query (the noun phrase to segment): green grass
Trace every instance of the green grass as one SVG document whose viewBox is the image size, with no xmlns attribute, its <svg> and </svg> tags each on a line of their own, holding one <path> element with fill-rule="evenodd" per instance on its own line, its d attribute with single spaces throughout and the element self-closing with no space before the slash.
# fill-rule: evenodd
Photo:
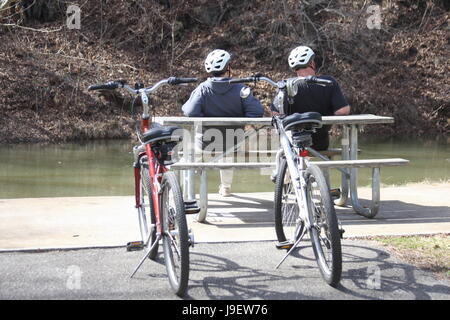
<svg viewBox="0 0 450 320">
<path fill-rule="evenodd" d="M 392 251 L 402 259 L 420 268 L 434 272 L 445 278 L 450 279 L 450 234 L 438 234 L 440 235 L 425 236 L 413 236 L 391 237 L 376 237 L 375 240 L 383 244 L 388 250 Z"/>
</svg>

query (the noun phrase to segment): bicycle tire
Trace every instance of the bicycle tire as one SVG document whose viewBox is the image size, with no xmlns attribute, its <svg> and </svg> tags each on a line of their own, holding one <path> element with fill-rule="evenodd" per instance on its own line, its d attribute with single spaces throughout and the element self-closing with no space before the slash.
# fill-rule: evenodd
<svg viewBox="0 0 450 320">
<path fill-rule="evenodd" d="M 154 204 L 151 193 L 152 187 L 151 188 L 149 169 L 146 155 L 140 159 L 140 175 L 141 173 L 140 185 L 141 205 L 139 209 L 139 219 L 141 236 L 144 243 L 148 240 L 150 229 L 150 225 L 156 225 L 156 218 L 153 204 Z M 157 242 L 151 251 L 148 256 L 150 260 L 156 260 L 158 253 L 158 249 L 159 245 Z M 156 233 L 157 231 L 155 227 L 150 238 L 150 240 L 146 247 L 150 248 L 156 240 Z M 146 201 L 148 198 L 148 206 L 146 206 Z M 148 222 L 150 218 L 150 223 Z"/>
<path fill-rule="evenodd" d="M 161 206 L 161 211 L 163 235 L 163 241 L 164 257 L 166 268 L 171 286 L 177 295 L 181 297 L 185 295 L 188 287 L 189 271 L 189 237 L 184 204 L 180 187 L 176 175 L 172 172 L 165 172 L 162 179 Z"/>
<path fill-rule="evenodd" d="M 300 235 L 304 225 L 300 226 L 301 230 L 297 230 L 298 226 L 297 226 L 299 214 L 299 209 L 296 200 L 295 192 L 293 191 L 286 158 L 281 159 L 277 175 L 275 187 L 274 209 L 275 221 L 275 229 L 278 242 L 286 242 L 286 241 L 294 243 L 297 239 L 296 238 Z"/>
<path fill-rule="evenodd" d="M 310 164 L 306 171 L 306 196 L 309 203 L 309 216 L 311 224 L 310 236 L 315 257 L 323 278 L 330 286 L 335 287 L 339 284 L 342 270 L 342 254 L 339 228 L 336 214 L 327 183 L 320 168 L 314 164 Z M 323 251 L 327 248 L 327 254 Z"/>
</svg>

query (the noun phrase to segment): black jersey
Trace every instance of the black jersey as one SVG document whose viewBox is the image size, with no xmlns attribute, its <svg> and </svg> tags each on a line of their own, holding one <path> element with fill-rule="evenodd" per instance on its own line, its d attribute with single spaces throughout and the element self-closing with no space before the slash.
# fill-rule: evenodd
<svg viewBox="0 0 450 320">
<path fill-rule="evenodd" d="M 288 98 L 285 97 L 284 107 L 286 111 L 286 114 L 301 113 L 314 111 L 319 113 L 323 116 L 327 116 L 334 115 L 336 111 L 348 105 L 348 103 L 341 90 L 340 86 L 334 78 L 330 76 L 318 76 L 318 78 L 330 80 L 333 82 L 333 85 L 325 86 L 308 83 L 299 83 L 297 95 L 288 102 Z M 315 134 L 313 134 L 313 148 L 317 150 L 326 150 L 329 145 L 329 140 L 328 133 L 331 127 L 332 126 L 324 126 L 317 130 Z M 272 110 L 274 110 L 272 104 Z"/>
</svg>

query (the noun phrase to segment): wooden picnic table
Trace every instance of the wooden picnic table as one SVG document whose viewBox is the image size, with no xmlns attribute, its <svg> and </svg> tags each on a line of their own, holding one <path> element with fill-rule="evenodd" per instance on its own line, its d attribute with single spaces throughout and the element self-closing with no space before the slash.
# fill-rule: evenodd
<svg viewBox="0 0 450 320">
<path fill-rule="evenodd" d="M 342 126 L 341 145 L 341 155 L 342 159 L 339 169 L 342 173 L 341 186 L 341 197 L 335 203 L 341 206 L 346 205 L 350 193 L 351 203 L 356 213 L 372 218 L 378 212 L 380 187 L 379 174 L 379 167 L 387 165 L 402 165 L 409 161 L 402 159 L 384 159 L 384 161 L 361 162 L 361 160 L 355 162 L 358 158 L 358 134 L 360 126 L 378 124 L 393 124 L 395 118 L 370 114 L 362 114 L 360 115 L 336 116 L 322 116 L 323 125 L 337 125 Z M 220 163 L 200 166 L 195 160 L 194 147 L 189 150 L 184 150 L 183 161 L 173 165 L 174 169 L 184 169 L 185 173 L 182 182 L 185 199 L 195 199 L 194 174 L 195 169 L 201 169 L 200 192 L 201 211 L 198 220 L 203 221 L 206 216 L 207 204 L 206 169 L 219 169 L 227 167 L 237 169 L 246 167 L 242 164 L 235 165 Z M 175 125 L 186 128 L 190 133 L 191 142 L 193 147 L 196 126 L 215 127 L 226 126 L 241 126 L 250 125 L 258 127 L 272 126 L 272 118 L 268 117 L 256 118 L 240 118 L 186 117 L 155 117 L 154 121 L 163 125 Z M 370 207 L 365 207 L 360 204 L 357 191 L 358 168 L 365 167 L 373 168 L 372 179 L 372 202 Z M 275 164 L 276 163 L 260 164 L 255 163 L 254 168 L 258 168 Z M 324 160 L 330 160 L 320 154 L 313 154 Z M 325 168 L 339 167 L 328 164 Z"/>
</svg>

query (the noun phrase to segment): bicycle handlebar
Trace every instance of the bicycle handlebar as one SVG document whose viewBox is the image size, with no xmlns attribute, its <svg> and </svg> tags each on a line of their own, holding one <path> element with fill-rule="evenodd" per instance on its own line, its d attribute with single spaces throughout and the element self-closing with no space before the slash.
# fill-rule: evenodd
<svg viewBox="0 0 450 320">
<path fill-rule="evenodd" d="M 279 84 L 278 84 L 274 81 L 271 79 L 266 77 L 261 74 L 258 74 L 253 76 L 244 78 L 231 79 L 230 78 L 229 83 L 243 83 L 256 82 L 263 81 L 267 82 L 276 87 L 279 87 Z"/>
<path fill-rule="evenodd" d="M 314 83 L 324 85 L 331 85 L 334 83 L 330 80 L 318 78 L 317 76 L 308 76 L 306 77 L 305 78 L 305 82 Z"/>
<path fill-rule="evenodd" d="M 168 80 L 168 84 L 174 85 L 181 84 L 194 83 L 198 81 L 198 79 L 196 78 L 183 78 L 171 77 L 166 80 Z"/>
<path fill-rule="evenodd" d="M 160 81 L 151 87 L 139 89 L 134 89 L 128 85 L 127 85 L 125 81 L 110 81 L 104 84 L 92 85 L 88 87 L 88 91 L 99 90 L 114 90 L 118 88 L 124 88 L 133 93 L 137 94 L 143 91 L 149 93 L 154 91 L 164 84 L 176 85 L 180 84 L 197 82 L 199 80 L 196 78 L 184 78 L 170 77 Z"/>
<path fill-rule="evenodd" d="M 273 86 L 280 88 L 284 86 L 283 85 L 274 81 L 273 80 L 262 75 L 254 75 L 254 76 L 243 78 L 238 78 L 229 80 L 229 83 L 244 83 L 255 82 L 264 81 L 269 83 Z M 298 77 L 294 80 L 297 82 L 304 81 L 308 83 L 313 83 L 321 85 L 331 85 L 334 83 L 330 80 L 323 79 L 316 77 L 318 76 L 309 76 L 305 77 Z"/>
<path fill-rule="evenodd" d="M 92 85 L 88 87 L 89 92 L 90 91 L 97 90 L 112 90 L 116 89 L 120 87 L 123 87 L 124 83 L 119 81 L 111 81 L 104 84 Z"/>
<path fill-rule="evenodd" d="M 253 76 L 251 77 L 243 78 L 233 79 L 229 80 L 229 83 L 242 83 L 255 82 L 260 80 L 258 79 L 257 81 L 257 78 Z"/>
</svg>

